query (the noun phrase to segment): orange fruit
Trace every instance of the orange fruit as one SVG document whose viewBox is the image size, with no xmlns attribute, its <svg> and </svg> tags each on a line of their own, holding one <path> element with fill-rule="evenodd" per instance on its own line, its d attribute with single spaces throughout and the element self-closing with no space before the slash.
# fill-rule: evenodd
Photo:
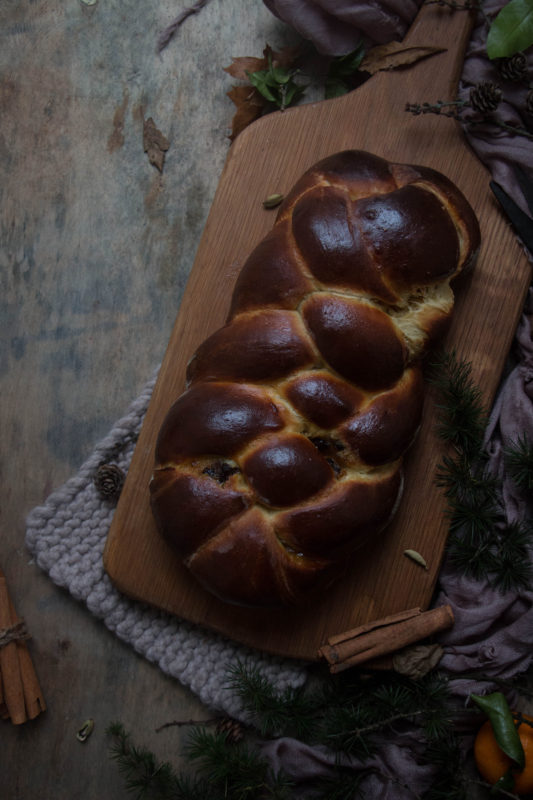
<svg viewBox="0 0 533 800">
<path fill-rule="evenodd" d="M 474 743 L 474 756 L 477 768 L 480 774 L 488 783 L 493 784 L 506 774 L 514 762 L 502 751 L 497 742 L 490 721 L 487 720 L 478 731 Z M 515 782 L 513 791 L 518 795 L 533 793 L 533 717 L 523 713 L 522 718 L 529 722 L 523 722 L 518 725 L 517 730 L 523 747 L 525 758 L 525 768 L 520 771 L 513 771 Z"/>
</svg>

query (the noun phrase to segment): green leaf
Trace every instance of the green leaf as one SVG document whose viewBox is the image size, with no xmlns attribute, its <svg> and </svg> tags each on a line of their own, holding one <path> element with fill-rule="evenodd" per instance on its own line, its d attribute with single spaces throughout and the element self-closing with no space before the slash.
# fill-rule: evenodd
<svg viewBox="0 0 533 800">
<path fill-rule="evenodd" d="M 262 72 L 256 72 L 254 73 L 249 73 L 250 82 L 261 94 L 267 100 L 273 103 L 277 103 L 277 98 L 269 89 L 266 73 Z"/>
<path fill-rule="evenodd" d="M 293 79 L 297 70 L 288 70 L 284 68 L 272 66 L 271 57 L 269 57 L 269 66 L 268 70 L 262 70 L 251 73 L 247 71 L 247 75 L 251 83 L 260 93 L 265 99 L 274 104 L 282 110 L 294 103 L 304 94 L 305 87 L 297 84 Z"/>
<path fill-rule="evenodd" d="M 350 92 L 350 87 L 344 81 L 328 80 L 325 85 L 325 98 L 330 99 L 342 96 Z"/>
<path fill-rule="evenodd" d="M 341 96 L 349 92 L 352 88 L 349 83 L 349 79 L 355 75 L 358 70 L 365 53 L 364 45 L 360 43 L 357 48 L 346 55 L 334 58 L 330 63 L 325 82 L 325 97 L 328 99 Z"/>
<path fill-rule="evenodd" d="M 280 84 L 284 84 L 288 83 L 291 79 L 292 73 L 283 68 L 277 67 L 271 67 L 270 71 L 272 78 L 274 82 Z"/>
<path fill-rule="evenodd" d="M 365 48 L 362 42 L 354 50 L 347 54 L 333 59 L 329 70 L 330 74 L 333 74 L 337 76 L 348 76 L 357 71 L 362 61 L 365 54 Z"/>
<path fill-rule="evenodd" d="M 525 50 L 533 44 L 533 0 L 510 0 L 509 4 L 503 7 L 492 23 L 487 38 L 487 53 L 490 59 L 503 58 Z"/>
<path fill-rule="evenodd" d="M 502 693 L 496 692 L 489 695 L 483 696 L 472 694 L 471 698 L 487 715 L 491 723 L 497 743 L 503 752 L 517 765 L 518 769 L 522 770 L 525 765 L 525 755 L 521 741 L 506 699 Z"/>
</svg>

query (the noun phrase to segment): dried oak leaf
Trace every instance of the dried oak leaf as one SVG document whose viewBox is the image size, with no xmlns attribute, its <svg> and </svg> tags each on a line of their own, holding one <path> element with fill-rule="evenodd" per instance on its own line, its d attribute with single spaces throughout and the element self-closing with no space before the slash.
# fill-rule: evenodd
<svg viewBox="0 0 533 800">
<path fill-rule="evenodd" d="M 162 173 L 165 158 L 165 154 L 169 147 L 169 143 L 165 136 L 159 131 L 151 117 L 144 121 L 143 130 L 143 147 L 148 156 L 150 163 L 156 167 Z"/>
<path fill-rule="evenodd" d="M 252 122 L 260 117 L 267 102 L 256 89 L 250 85 L 244 85 L 242 86 L 234 86 L 227 94 L 235 105 L 237 109 L 233 117 L 232 124 L 232 130 L 229 138 L 232 142 L 238 134 Z"/>
<path fill-rule="evenodd" d="M 374 47 L 369 50 L 365 55 L 359 67 L 361 71 L 366 72 L 372 75 L 379 71 L 395 69 L 413 64 L 421 60 L 446 50 L 446 48 L 435 47 L 431 46 L 407 46 L 399 42 L 392 42 L 387 44 Z"/>
</svg>

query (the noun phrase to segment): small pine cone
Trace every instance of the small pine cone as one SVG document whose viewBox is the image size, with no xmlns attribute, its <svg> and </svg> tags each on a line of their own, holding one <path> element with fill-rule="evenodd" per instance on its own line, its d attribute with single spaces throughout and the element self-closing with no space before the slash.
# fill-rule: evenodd
<svg viewBox="0 0 533 800">
<path fill-rule="evenodd" d="M 526 56 L 521 51 L 508 58 L 503 58 L 498 63 L 498 70 L 503 79 L 511 81 L 519 81 L 526 75 L 527 69 L 527 61 Z"/>
<path fill-rule="evenodd" d="M 231 744 L 235 744 L 242 740 L 244 733 L 244 727 L 239 721 L 229 717 L 225 717 L 219 721 L 216 727 L 216 733 L 219 734 L 224 735 L 227 742 Z"/>
<path fill-rule="evenodd" d="M 470 104 L 473 109 L 481 113 L 485 113 L 494 111 L 501 100 L 502 94 L 501 88 L 491 82 L 481 82 L 470 89 Z"/>
<path fill-rule="evenodd" d="M 118 498 L 123 487 L 125 476 L 123 471 L 116 464 L 101 464 L 98 468 L 94 477 L 94 483 L 100 495 L 106 499 L 113 499 Z"/>
</svg>

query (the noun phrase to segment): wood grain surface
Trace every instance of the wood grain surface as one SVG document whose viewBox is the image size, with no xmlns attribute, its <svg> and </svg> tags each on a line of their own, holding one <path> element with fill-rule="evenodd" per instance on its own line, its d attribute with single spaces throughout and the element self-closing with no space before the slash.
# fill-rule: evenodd
<svg viewBox="0 0 533 800">
<path fill-rule="evenodd" d="M 224 70 L 234 56 L 261 55 L 266 42 L 277 48 L 293 42 L 292 34 L 259 3 L 248 0 L 214 0 L 187 21 L 160 56 L 155 52 L 158 35 L 188 3 L 174 0 L 148 4 L 130 0 L 99 0 L 91 6 L 79 0 L 3 0 L 0 4 L 0 248 L 2 336 L 0 380 L 0 468 L 2 477 L 0 559 L 14 603 L 33 636 L 28 643 L 47 704 L 47 712 L 19 727 L 0 720 L 0 797 L 4 800 L 121 800 L 131 796 L 109 753 L 105 729 L 112 720 L 121 720 L 137 741 L 178 766 L 188 728 L 171 727 L 156 731 L 165 722 L 212 717 L 194 695 L 140 656 L 39 569 L 25 547 L 25 515 L 72 476 L 140 392 L 162 358 L 228 150 L 233 105 L 226 95 L 234 82 Z M 150 165 L 142 145 L 143 116 L 152 118 L 170 142 L 162 175 Z M 89 716 L 95 720 L 94 732 L 84 745 L 77 741 L 76 732 Z"/>
<path fill-rule="evenodd" d="M 199 587 L 157 535 L 149 506 L 149 486 L 156 435 L 168 409 L 184 388 L 185 365 L 199 344 L 224 322 L 235 277 L 253 246 L 272 225 L 273 215 L 262 208 L 262 200 L 272 193 L 286 193 L 302 172 L 319 158 L 345 148 L 362 148 L 395 161 L 428 165 L 447 174 L 463 191 L 480 217 L 483 244 L 475 271 L 458 289 L 456 309 L 447 344 L 472 363 L 473 374 L 488 404 L 494 396 L 530 280 L 530 269 L 489 191 L 487 173 L 470 151 L 456 122 L 433 115 L 413 116 L 406 113 L 405 104 L 453 98 L 471 23 L 469 15 L 433 5 L 423 7 L 409 34 L 409 44 L 445 47 L 445 51 L 406 69 L 379 73 L 350 95 L 269 115 L 246 129 L 233 144 L 227 158 L 132 463 L 107 542 L 104 565 L 121 591 L 257 648 L 282 655 L 313 659 L 326 637 L 370 620 L 412 607 L 429 605 L 441 562 L 447 532 L 442 496 L 433 479 L 442 452 L 435 435 L 435 400 L 429 395 L 419 439 L 407 456 L 405 493 L 397 518 L 380 539 L 360 553 L 339 580 L 325 592 L 317 592 L 304 607 L 277 612 L 245 609 L 223 604 Z M 430 567 L 425 571 L 402 555 L 407 547 L 421 552 Z"/>
</svg>

